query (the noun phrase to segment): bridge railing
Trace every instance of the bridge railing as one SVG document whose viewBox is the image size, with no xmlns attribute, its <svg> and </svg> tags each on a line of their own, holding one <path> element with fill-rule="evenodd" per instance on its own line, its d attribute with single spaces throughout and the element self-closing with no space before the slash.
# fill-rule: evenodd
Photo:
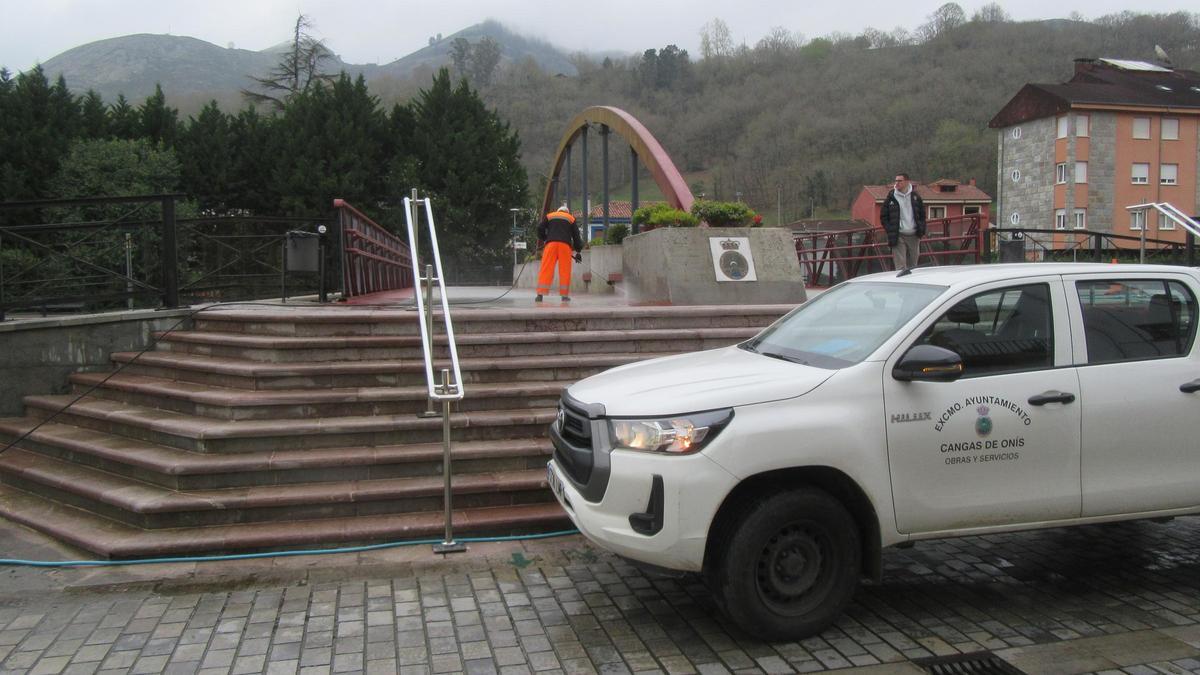
<svg viewBox="0 0 1200 675">
<path fill-rule="evenodd" d="M 1019 244 L 1020 260 L 1081 261 L 1107 262 L 1114 260 L 1136 261 L 1142 257 L 1139 253 L 1144 248 L 1144 260 L 1149 263 L 1196 266 L 1195 237 L 1191 232 L 1187 232 L 1184 241 L 1117 234 L 1103 231 L 1030 228 L 1006 228 L 995 230 L 996 236 L 1007 235 L 1008 240 L 999 243 L 998 248 Z"/>
<path fill-rule="evenodd" d="M 413 265 L 407 242 L 373 221 L 359 210 L 340 199 L 335 199 L 334 204 L 340 228 L 343 257 L 343 297 L 352 297 L 382 291 L 414 288 Z"/>
<path fill-rule="evenodd" d="M 14 311 L 92 312 L 136 308 L 171 307 L 198 302 L 255 299 L 285 295 L 290 282 L 293 295 L 323 290 L 319 275 L 289 272 L 285 249 L 289 238 L 301 235 L 316 236 L 328 223 L 328 217 L 290 218 L 235 216 L 176 217 L 180 193 L 0 203 L 0 319 Z"/>
<path fill-rule="evenodd" d="M 894 269 L 893 260 L 885 231 L 875 226 L 851 230 L 796 234 L 794 240 L 806 284 L 815 287 L 824 287 L 861 275 Z M 920 243 L 919 264 L 948 265 L 978 263 L 986 259 L 989 254 L 987 229 L 980 214 L 927 220 L 927 233 Z"/>
</svg>

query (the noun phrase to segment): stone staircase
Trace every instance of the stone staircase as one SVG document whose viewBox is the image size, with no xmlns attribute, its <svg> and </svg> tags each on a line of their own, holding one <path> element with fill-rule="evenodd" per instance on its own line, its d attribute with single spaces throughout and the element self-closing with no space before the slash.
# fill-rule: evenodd
<svg viewBox="0 0 1200 675">
<path fill-rule="evenodd" d="M 120 558 L 317 547 L 442 536 L 442 420 L 417 416 L 426 408 L 424 370 L 415 312 L 328 307 L 215 309 L 196 315 L 192 328 L 161 335 L 153 352 L 112 354 L 120 373 L 77 373 L 71 377 L 72 394 L 25 397 L 25 417 L 0 419 L 0 443 L 5 445 L 44 420 L 50 420 L 0 457 L 0 515 L 105 557 Z M 789 306 L 619 307 L 455 310 L 454 319 L 466 395 L 452 410 L 454 521 L 456 535 L 527 533 L 569 527 L 569 522 L 546 488 L 544 466 L 552 450 L 545 432 L 563 388 L 576 380 L 617 365 L 653 357 L 732 344 L 749 337 L 788 310 Z M 434 369 L 445 367 L 445 344 L 438 344 Z"/>
</svg>

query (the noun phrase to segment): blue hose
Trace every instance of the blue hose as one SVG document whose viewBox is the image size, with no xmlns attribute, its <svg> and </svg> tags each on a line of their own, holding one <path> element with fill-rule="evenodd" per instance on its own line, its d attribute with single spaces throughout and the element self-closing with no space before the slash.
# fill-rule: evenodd
<svg viewBox="0 0 1200 675">
<path fill-rule="evenodd" d="M 39 567 L 96 567 L 138 565 L 162 563 L 222 561 L 312 555 L 360 552 L 416 545 L 430 545 L 443 543 L 442 539 L 425 539 L 330 549 L 292 550 L 288 551 L 210 556 L 160 558 L 112 561 L 107 560 L 42 561 L 0 558 L 0 565 Z M 499 542 L 544 539 L 579 534 L 578 530 L 566 530 L 539 534 L 462 538 L 455 541 L 466 543 Z"/>
</svg>

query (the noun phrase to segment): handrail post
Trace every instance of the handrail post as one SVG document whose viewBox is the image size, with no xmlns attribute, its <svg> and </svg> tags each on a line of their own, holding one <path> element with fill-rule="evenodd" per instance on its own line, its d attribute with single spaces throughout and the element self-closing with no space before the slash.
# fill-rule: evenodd
<svg viewBox="0 0 1200 675">
<path fill-rule="evenodd" d="M 1101 234 L 1098 231 L 1092 234 L 1093 239 L 1094 257 L 1094 262 L 1103 262 L 1103 242 Z"/>
<path fill-rule="evenodd" d="M 179 306 L 178 283 L 178 270 L 175 202 L 174 197 L 169 196 L 163 198 L 161 203 L 162 207 L 161 257 L 163 285 L 163 303 L 165 308 L 174 308 Z"/>
<path fill-rule="evenodd" d="M 1195 259 L 1195 244 L 1196 236 L 1189 231 L 1186 234 L 1186 241 L 1185 245 L 1186 251 L 1186 260 L 1187 266 L 1192 267 L 1196 266 Z M 1193 218 L 1199 220 L 1200 218 Z"/>
<path fill-rule="evenodd" d="M 466 544 L 455 542 L 453 534 L 452 515 L 451 431 L 450 417 L 451 399 L 446 397 L 443 401 L 442 423 L 443 431 L 443 463 L 444 485 L 444 539 L 442 543 L 433 545 L 434 553 L 444 553 L 462 552 L 467 550 Z M 439 393 L 446 394 L 451 394 L 452 387 L 448 368 L 441 370 L 442 382 Z"/>
<path fill-rule="evenodd" d="M 426 282 L 425 293 L 425 308 L 423 314 L 419 319 L 425 322 L 427 334 L 429 338 L 429 357 L 432 362 L 433 355 L 433 314 L 432 301 L 434 276 L 432 265 L 426 264 L 425 276 L 420 279 Z M 435 417 L 439 414 L 434 409 L 434 399 L 428 396 L 426 409 L 419 417 Z"/>
</svg>

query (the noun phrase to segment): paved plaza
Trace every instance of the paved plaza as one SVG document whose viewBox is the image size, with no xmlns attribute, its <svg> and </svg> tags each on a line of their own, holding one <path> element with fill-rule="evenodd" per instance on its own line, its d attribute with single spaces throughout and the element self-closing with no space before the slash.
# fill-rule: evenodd
<svg viewBox="0 0 1200 675">
<path fill-rule="evenodd" d="M 1200 519 L 1181 519 L 1162 524 L 1143 522 L 927 542 L 910 549 L 887 551 L 883 583 L 863 586 L 847 615 L 823 635 L 798 642 L 764 644 L 723 621 L 697 576 L 668 577 L 644 571 L 595 548 L 577 535 L 537 541 L 474 544 L 467 553 L 442 559 L 424 545 L 363 553 L 224 562 L 58 570 L 0 567 L 0 672 L 7 673 L 673 673 L 783 673 L 851 669 L 864 673 L 922 673 L 913 660 L 989 650 L 1024 672 L 1200 673 Z M 28 555 L 59 556 L 70 553 L 10 525 L 3 539 Z"/>
</svg>

